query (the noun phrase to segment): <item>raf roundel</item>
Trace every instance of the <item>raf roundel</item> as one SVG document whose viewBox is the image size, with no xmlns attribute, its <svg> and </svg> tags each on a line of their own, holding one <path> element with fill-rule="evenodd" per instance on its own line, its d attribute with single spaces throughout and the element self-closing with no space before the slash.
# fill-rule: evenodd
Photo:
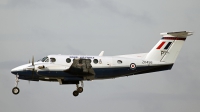
<svg viewBox="0 0 200 112">
<path fill-rule="evenodd" d="M 135 69 L 136 68 L 136 64 L 135 63 L 131 63 L 130 65 L 130 69 Z"/>
</svg>

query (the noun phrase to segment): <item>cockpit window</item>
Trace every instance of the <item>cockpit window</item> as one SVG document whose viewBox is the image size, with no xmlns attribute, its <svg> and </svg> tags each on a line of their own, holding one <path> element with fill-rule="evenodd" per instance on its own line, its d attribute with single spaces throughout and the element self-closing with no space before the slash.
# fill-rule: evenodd
<svg viewBox="0 0 200 112">
<path fill-rule="evenodd" d="M 47 62 L 48 57 L 45 57 L 39 60 L 37 61 Z"/>
<path fill-rule="evenodd" d="M 56 59 L 54 58 L 50 58 L 51 63 L 52 62 L 56 62 Z"/>
<path fill-rule="evenodd" d="M 49 62 L 49 58 L 48 57 L 45 61 L 45 62 Z"/>
</svg>

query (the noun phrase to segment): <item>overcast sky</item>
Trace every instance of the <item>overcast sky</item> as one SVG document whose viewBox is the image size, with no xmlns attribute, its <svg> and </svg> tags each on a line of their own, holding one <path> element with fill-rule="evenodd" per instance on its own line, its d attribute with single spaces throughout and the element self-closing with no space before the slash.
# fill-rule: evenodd
<svg viewBox="0 0 200 112">
<path fill-rule="evenodd" d="M 199 0 L 153 0 L 149 1 L 143 0 L 51 0 L 0 0 L 0 86 L 0 112 L 34 112 L 41 111 L 56 112 L 60 111 L 75 112 L 135 112 L 200 112 L 200 72 L 199 68 L 200 46 L 199 41 L 200 35 L 199 31 L 200 27 L 200 13 Z M 17 96 L 13 95 L 11 91 L 15 84 L 15 76 L 9 72 L 14 67 L 27 63 L 32 56 L 37 60 L 49 54 L 73 54 L 98 55 L 103 49 L 107 56 L 124 54 L 143 53 L 149 52 L 154 45 L 158 42 L 161 37 L 158 33 L 172 31 L 185 31 L 193 31 L 194 35 L 189 37 L 185 43 L 171 71 L 160 72 L 120 78 L 110 80 L 90 81 L 84 83 L 84 92 L 77 97 L 73 97 L 72 92 L 76 89 L 75 85 L 60 85 L 55 82 L 31 82 L 20 80 L 19 87 L 21 91 Z"/>
</svg>

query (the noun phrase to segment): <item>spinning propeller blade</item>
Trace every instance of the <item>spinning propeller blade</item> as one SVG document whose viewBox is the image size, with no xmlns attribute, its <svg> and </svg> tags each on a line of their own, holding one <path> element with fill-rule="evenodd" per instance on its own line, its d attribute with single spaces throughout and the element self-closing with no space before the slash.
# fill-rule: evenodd
<svg viewBox="0 0 200 112">
<path fill-rule="evenodd" d="M 34 66 L 34 55 L 32 58 L 32 66 Z"/>
</svg>

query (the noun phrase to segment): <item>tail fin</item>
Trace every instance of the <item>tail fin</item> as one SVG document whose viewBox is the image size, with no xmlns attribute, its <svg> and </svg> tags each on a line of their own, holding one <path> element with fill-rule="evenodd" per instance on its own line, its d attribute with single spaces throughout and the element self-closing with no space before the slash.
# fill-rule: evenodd
<svg viewBox="0 0 200 112">
<path fill-rule="evenodd" d="M 173 32 L 161 33 L 162 37 L 163 36 L 161 40 L 155 45 L 151 51 L 147 54 L 146 59 L 147 60 L 157 61 L 170 63 L 174 63 L 187 37 L 188 36 L 192 35 L 194 33 L 185 31 L 181 31 L 179 32 Z"/>
</svg>

